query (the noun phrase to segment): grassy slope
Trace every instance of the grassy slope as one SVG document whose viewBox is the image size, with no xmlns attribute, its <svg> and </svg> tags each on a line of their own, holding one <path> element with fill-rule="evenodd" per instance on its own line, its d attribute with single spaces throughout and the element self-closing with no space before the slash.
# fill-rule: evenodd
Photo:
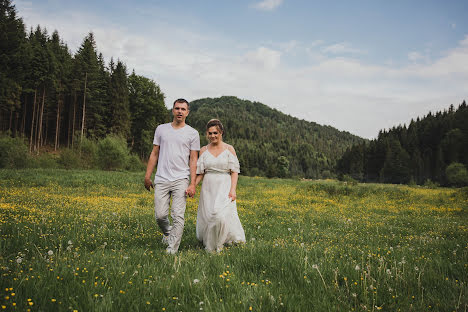
<svg viewBox="0 0 468 312">
<path fill-rule="evenodd" d="M 322 310 L 378 310 L 394 311 L 465 310 L 468 303 L 467 278 L 468 248 L 467 216 L 468 196 L 466 190 L 413 188 L 406 186 L 369 184 L 351 185 L 330 181 L 300 181 L 241 177 L 238 190 L 238 208 L 248 241 L 245 245 L 226 248 L 220 255 L 206 253 L 195 237 L 197 199 L 188 201 L 185 230 L 180 252 L 176 257 L 165 255 L 159 232 L 154 219 L 152 197 L 142 186 L 142 173 L 45 170 L 0 170 L 0 261 L 2 277 L 0 283 L 0 304 L 11 310 L 14 302 L 19 309 L 50 310 L 109 311 L 113 310 L 192 311 L 202 308 L 206 311 L 279 310 L 295 311 Z"/>
</svg>

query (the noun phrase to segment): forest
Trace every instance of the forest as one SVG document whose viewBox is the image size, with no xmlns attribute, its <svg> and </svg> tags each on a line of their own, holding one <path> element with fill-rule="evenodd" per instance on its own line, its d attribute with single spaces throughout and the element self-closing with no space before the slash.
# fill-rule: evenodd
<svg viewBox="0 0 468 312">
<path fill-rule="evenodd" d="M 355 145 L 347 150 L 337 164 L 337 171 L 342 175 L 346 175 L 359 181 L 368 182 L 401 183 L 411 183 L 422 184 L 431 182 L 443 185 L 454 185 L 459 186 L 468 185 L 468 176 L 466 168 L 468 164 L 468 107 L 464 100 L 456 109 L 452 104 L 447 110 L 434 113 L 429 112 L 426 116 L 411 121 L 408 126 L 404 125 L 381 131 L 375 140 Z"/>
<path fill-rule="evenodd" d="M 56 30 L 51 34 L 45 29 L 38 26 L 27 31 L 23 22 L 10 0 L 0 0 L 0 132 L 27 139 L 30 153 L 38 153 L 41 149 L 51 147 L 54 151 L 61 147 L 72 148 L 75 144 L 77 138 L 100 139 L 110 135 L 121 137 L 127 140 L 132 151 L 143 159 L 149 154 L 146 142 L 152 142 L 154 130 L 157 125 L 168 120 L 168 113 L 164 103 L 164 94 L 155 82 L 134 72 L 129 75 L 123 61 L 111 59 L 107 64 L 102 54 L 98 52 L 93 33 L 88 34 L 77 51 L 73 54 Z"/>
</svg>

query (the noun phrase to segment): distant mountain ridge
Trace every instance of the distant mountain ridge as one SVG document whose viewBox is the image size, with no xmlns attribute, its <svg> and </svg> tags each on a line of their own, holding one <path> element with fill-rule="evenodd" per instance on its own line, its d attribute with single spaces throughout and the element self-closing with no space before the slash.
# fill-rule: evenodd
<svg viewBox="0 0 468 312">
<path fill-rule="evenodd" d="M 235 146 L 241 165 L 241 172 L 246 175 L 258 175 L 272 177 L 286 177 L 325 178 L 333 175 L 333 169 L 347 148 L 365 141 L 364 139 L 346 132 L 338 130 L 330 126 L 325 126 L 299 119 L 283 113 L 264 104 L 240 99 L 233 96 L 225 96 L 217 98 L 204 98 L 191 102 L 190 113 L 186 122 L 198 130 L 201 134 L 205 133 L 206 123 L 213 118 L 217 118 L 221 120 L 226 130 L 225 141 Z M 202 145 L 208 142 L 202 134 Z"/>
</svg>

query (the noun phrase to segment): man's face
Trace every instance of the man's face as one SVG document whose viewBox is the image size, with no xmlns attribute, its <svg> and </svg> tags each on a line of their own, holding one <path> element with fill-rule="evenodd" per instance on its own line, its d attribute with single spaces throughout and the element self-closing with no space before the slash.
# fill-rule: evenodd
<svg viewBox="0 0 468 312">
<path fill-rule="evenodd" d="M 178 121 L 179 122 L 184 122 L 189 113 L 188 106 L 186 103 L 182 103 L 176 102 L 178 103 L 175 103 L 172 110 L 174 118 L 174 120 Z"/>
</svg>

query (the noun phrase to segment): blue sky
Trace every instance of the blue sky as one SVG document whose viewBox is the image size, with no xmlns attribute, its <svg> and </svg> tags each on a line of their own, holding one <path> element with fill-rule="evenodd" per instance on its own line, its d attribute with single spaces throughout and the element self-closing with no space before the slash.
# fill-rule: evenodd
<svg viewBox="0 0 468 312">
<path fill-rule="evenodd" d="M 101 1 L 19 0 L 13 2 L 28 28 L 40 24 L 51 32 L 56 29 L 74 53 L 88 32 L 94 31 L 98 49 L 109 61 L 111 56 L 123 60 L 129 69 L 156 81 L 166 96 L 166 105 L 170 106 L 174 99 L 184 97 L 191 101 L 199 98 L 229 95 L 260 102 L 293 116 L 331 126 L 368 138 L 376 137 L 378 130 L 407 122 L 430 111 L 443 110 L 453 103 L 456 107 L 468 96 L 468 1 L 369 1 L 308 1 L 304 0 L 198 1 Z"/>
</svg>

